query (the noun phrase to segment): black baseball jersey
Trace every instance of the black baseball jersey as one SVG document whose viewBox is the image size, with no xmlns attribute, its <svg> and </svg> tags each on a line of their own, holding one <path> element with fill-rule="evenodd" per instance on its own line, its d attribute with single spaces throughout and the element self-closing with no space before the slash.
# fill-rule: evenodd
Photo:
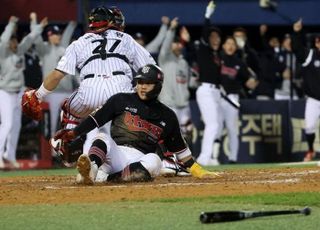
<svg viewBox="0 0 320 230">
<path fill-rule="evenodd" d="M 302 41 L 303 33 L 292 33 L 292 42 L 293 50 L 296 56 L 298 61 L 301 65 L 301 74 L 303 78 L 303 84 L 304 90 L 306 95 L 315 99 L 320 100 L 320 92 L 319 88 L 320 84 L 320 50 L 316 48 L 309 49 L 304 47 Z"/>
<path fill-rule="evenodd" d="M 221 65 L 221 84 L 224 88 L 226 90 L 227 94 L 240 94 L 242 88 L 243 88 L 244 84 L 248 79 L 250 74 L 249 73 L 247 69 L 247 66 L 235 55 L 228 55 L 223 52 L 222 51 L 221 58 L 222 58 Z"/>
<path fill-rule="evenodd" d="M 219 52 L 219 50 L 213 50 L 209 45 L 208 37 L 210 34 L 210 21 L 206 18 L 205 23 L 203 29 L 203 33 L 199 47 L 199 48 L 196 54 L 197 61 L 199 68 L 199 80 L 200 82 L 209 83 L 217 85 L 221 84 L 220 83 L 220 77 L 221 58 Z"/>
<path fill-rule="evenodd" d="M 175 153 L 182 151 L 187 147 L 183 137 L 181 136 L 179 124 L 176 116 L 174 112 L 166 106 L 157 100 L 145 101 L 141 100 L 136 93 L 120 93 L 113 96 L 105 103 L 103 107 L 91 115 L 75 128 L 75 132 L 79 135 L 88 132 L 96 127 L 100 127 L 112 119 L 111 131 L 111 135 L 114 141 L 119 145 L 130 146 L 135 148 L 144 153 L 148 153 L 155 152 L 159 141 L 163 141 L 169 151 Z"/>
</svg>

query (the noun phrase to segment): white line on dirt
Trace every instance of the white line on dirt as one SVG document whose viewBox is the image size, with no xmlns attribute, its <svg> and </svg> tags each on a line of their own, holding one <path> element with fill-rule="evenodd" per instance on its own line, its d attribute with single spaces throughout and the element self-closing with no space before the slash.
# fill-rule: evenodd
<svg viewBox="0 0 320 230">
<path fill-rule="evenodd" d="M 131 185 L 133 184 L 128 185 L 122 184 L 124 185 L 111 185 L 105 184 L 109 188 L 124 188 L 131 187 L 135 188 L 152 187 L 160 187 L 189 186 L 201 186 L 206 185 L 221 184 L 226 182 L 198 182 L 200 183 L 194 182 L 178 182 L 176 183 L 156 184 L 151 184 Z M 300 181 L 300 179 L 296 178 L 294 179 L 289 179 L 269 180 L 256 180 L 243 182 L 239 182 L 237 183 L 254 184 L 279 184 L 288 183 L 286 184 L 296 183 Z M 51 189 L 56 190 L 68 188 L 66 189 L 78 189 L 84 187 L 82 186 L 45 186 L 46 189 Z M 95 186 L 87 186 L 84 188 L 98 188 Z"/>
</svg>

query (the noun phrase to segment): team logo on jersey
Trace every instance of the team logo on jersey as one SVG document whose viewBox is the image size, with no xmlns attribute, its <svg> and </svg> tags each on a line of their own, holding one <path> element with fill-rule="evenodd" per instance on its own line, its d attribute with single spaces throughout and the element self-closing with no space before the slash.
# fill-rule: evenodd
<svg viewBox="0 0 320 230">
<path fill-rule="evenodd" d="M 131 131 L 143 132 L 147 134 L 150 137 L 154 139 L 159 140 L 161 135 L 163 131 L 163 129 L 143 119 L 141 119 L 139 115 L 133 115 L 129 112 L 125 112 L 124 120 L 124 124 L 126 124 L 127 128 Z"/>
<path fill-rule="evenodd" d="M 316 67 L 320 67 L 320 61 L 319 60 L 315 60 L 314 63 L 315 68 Z"/>
<path fill-rule="evenodd" d="M 144 66 L 141 71 L 143 72 L 141 73 L 145 73 L 144 74 L 149 72 L 150 71 L 150 67 L 148 66 Z"/>
<path fill-rule="evenodd" d="M 238 72 L 239 71 L 235 68 L 229 67 L 223 64 L 222 66 L 221 64 L 221 71 L 220 69 L 221 74 L 227 76 L 232 79 L 234 79 L 236 76 Z"/>
</svg>

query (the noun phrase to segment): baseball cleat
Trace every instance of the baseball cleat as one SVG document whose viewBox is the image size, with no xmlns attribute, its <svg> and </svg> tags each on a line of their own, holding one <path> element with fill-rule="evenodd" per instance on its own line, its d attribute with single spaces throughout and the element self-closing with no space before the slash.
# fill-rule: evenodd
<svg viewBox="0 0 320 230">
<path fill-rule="evenodd" d="M 91 162 L 88 156 L 86 155 L 81 155 L 78 160 L 77 163 L 77 169 L 79 173 L 77 176 L 76 181 L 78 184 L 93 185 L 98 171 L 98 168 L 95 162 Z"/>
</svg>

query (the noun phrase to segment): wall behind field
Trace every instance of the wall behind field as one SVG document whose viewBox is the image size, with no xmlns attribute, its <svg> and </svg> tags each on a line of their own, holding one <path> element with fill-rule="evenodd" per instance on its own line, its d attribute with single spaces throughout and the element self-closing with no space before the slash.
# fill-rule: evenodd
<svg viewBox="0 0 320 230">
<path fill-rule="evenodd" d="M 80 23 L 84 23 L 86 14 L 91 8 L 102 5 L 117 6 L 124 12 L 126 19 L 128 25 L 155 25 L 159 24 L 160 17 L 164 15 L 171 17 L 177 16 L 182 24 L 193 25 L 198 25 L 202 24 L 204 13 L 208 0 L 154 0 L 152 1 L 140 0 L 57 0 L 53 1 L 45 0 L 1 0 L 0 17 L 0 23 L 6 23 L 11 14 L 19 16 L 22 22 L 28 22 L 30 12 L 34 11 L 38 13 L 40 17 L 48 16 L 51 21 L 61 22 L 69 20 L 76 20 Z M 320 17 L 317 16 L 320 9 L 320 5 L 318 0 L 272 0 L 277 2 L 278 6 L 275 11 L 265 10 L 259 6 L 259 0 L 215 0 L 217 7 L 213 19 L 216 24 L 221 25 L 232 25 L 236 24 L 247 25 L 258 25 L 264 23 L 271 25 L 289 25 L 291 20 L 296 20 L 301 17 L 304 19 L 305 25 L 320 25 Z"/>
<path fill-rule="evenodd" d="M 320 18 L 317 16 L 320 9 L 320 5 L 318 0 L 277 0 L 278 6 L 276 11 L 272 11 L 263 9 L 259 6 L 259 0 L 215 0 L 217 7 L 213 19 L 217 25 L 232 25 L 236 24 L 247 25 L 258 25 L 264 23 L 271 25 L 286 25 L 291 24 L 289 20 L 296 20 L 301 17 L 303 18 L 306 25 L 316 25 L 320 24 Z M 139 0 L 124 0 L 120 1 L 113 0 L 107 1 L 93 0 L 89 2 L 91 7 L 94 6 L 101 5 L 102 2 L 106 2 L 110 5 L 116 5 L 125 13 L 128 24 L 141 24 L 145 25 L 158 24 L 161 16 L 166 15 L 170 17 L 178 16 L 181 23 L 191 25 L 197 25 L 202 24 L 203 17 L 208 0 L 176 0 L 172 1 L 166 0 L 155 0 L 151 1 Z"/>
<path fill-rule="evenodd" d="M 0 17 L 0 24 L 7 23 L 10 16 L 13 15 L 19 17 L 21 23 L 29 23 L 29 16 L 30 12 L 35 12 L 38 14 L 38 18 L 41 19 L 46 16 L 50 21 L 59 22 L 63 22 L 71 20 L 77 20 L 78 14 L 77 16 L 79 1 L 77 0 L 53 0 L 55 1 L 47 0 L 1 0 Z"/>
</svg>

